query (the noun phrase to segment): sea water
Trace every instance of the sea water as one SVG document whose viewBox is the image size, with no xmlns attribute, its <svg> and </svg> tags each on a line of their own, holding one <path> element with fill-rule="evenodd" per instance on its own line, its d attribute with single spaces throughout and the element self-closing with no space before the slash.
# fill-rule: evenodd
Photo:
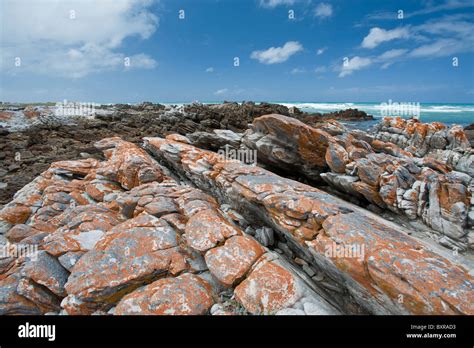
<svg viewBox="0 0 474 348">
<path fill-rule="evenodd" d="M 437 122 L 441 122 L 447 124 L 459 124 L 465 126 L 474 123 L 474 104 L 459 104 L 437 103 L 420 103 L 419 120 L 424 123 Z M 325 103 L 321 102 L 311 103 L 289 102 L 276 102 L 288 106 L 294 106 L 303 111 L 312 113 L 316 112 L 325 113 L 352 108 L 360 110 L 372 115 L 376 118 L 380 118 L 384 116 L 384 105 L 381 103 Z"/>
</svg>

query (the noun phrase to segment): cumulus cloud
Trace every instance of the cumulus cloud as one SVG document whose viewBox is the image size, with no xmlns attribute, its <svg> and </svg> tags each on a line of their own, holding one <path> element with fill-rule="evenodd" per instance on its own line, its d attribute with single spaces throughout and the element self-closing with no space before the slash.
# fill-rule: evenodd
<svg viewBox="0 0 474 348">
<path fill-rule="evenodd" d="M 323 3 L 319 3 L 314 10 L 314 16 L 315 16 L 322 19 L 325 18 L 331 17 L 333 13 L 333 9 L 331 4 Z"/>
<path fill-rule="evenodd" d="M 356 56 L 347 61 L 347 64 L 343 64 L 341 69 L 340 70 L 339 77 L 342 77 L 346 76 L 351 75 L 354 71 L 363 69 L 369 66 L 373 63 L 372 59 L 366 57 L 362 57 Z"/>
<path fill-rule="evenodd" d="M 273 64 L 282 63 L 286 61 L 293 55 L 303 50 L 303 46 L 299 42 L 295 41 L 290 41 L 285 43 L 282 47 L 271 47 L 265 50 L 261 50 L 253 51 L 250 57 L 257 60 L 263 64 Z"/>
<path fill-rule="evenodd" d="M 260 6 L 268 8 L 274 8 L 281 5 L 293 5 L 295 2 L 295 0 L 259 0 Z"/>
<path fill-rule="evenodd" d="M 156 67 L 157 63 L 153 58 L 143 53 L 129 55 L 121 50 L 125 39 L 129 38 L 148 39 L 158 27 L 159 18 L 149 10 L 154 0 L 117 0 L 113 1 L 73 0 L 69 1 L 53 0 L 16 0 L 3 3 L 0 18 L 3 30 L 1 46 L 2 54 L 0 69 L 5 72 L 24 71 L 55 76 L 78 78 L 93 73 L 121 68 L 125 70 L 143 68 L 147 69 Z M 21 69 L 15 68 L 13 63 L 16 57 L 22 58 Z"/>
<path fill-rule="evenodd" d="M 205 71 L 208 73 L 213 73 L 214 72 L 214 68 L 212 67 L 208 67 Z"/>
<path fill-rule="evenodd" d="M 409 38 L 409 29 L 406 27 L 397 28 L 392 30 L 385 30 L 377 27 L 373 27 L 370 31 L 368 35 L 363 39 L 361 46 L 364 48 L 372 49 L 376 47 L 382 43 L 385 42 L 397 39 L 405 38 Z"/>
</svg>

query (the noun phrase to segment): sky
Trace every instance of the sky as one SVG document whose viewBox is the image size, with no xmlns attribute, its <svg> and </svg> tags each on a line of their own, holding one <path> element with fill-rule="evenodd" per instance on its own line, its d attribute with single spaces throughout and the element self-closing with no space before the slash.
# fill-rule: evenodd
<svg viewBox="0 0 474 348">
<path fill-rule="evenodd" d="M 382 102 L 386 101 L 436 103 L 474 103 L 474 0 L 441 0 L 437 1 L 391 0 L 169 0 L 0 0 L 0 101 L 23 102 L 68 101 L 108 103 L 219 101 L 354 102 Z"/>
</svg>

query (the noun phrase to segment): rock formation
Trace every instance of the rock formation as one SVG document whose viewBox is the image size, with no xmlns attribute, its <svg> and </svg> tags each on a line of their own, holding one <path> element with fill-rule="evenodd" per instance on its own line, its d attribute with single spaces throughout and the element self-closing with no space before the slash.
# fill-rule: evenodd
<svg viewBox="0 0 474 348">
<path fill-rule="evenodd" d="M 215 153 L 198 149 L 188 144 L 160 138 L 145 138 L 145 146 L 152 153 L 200 188 L 208 190 L 242 214 L 250 221 L 263 221 L 276 231 L 283 235 L 291 248 L 324 275 L 329 286 L 324 290 L 331 291 L 336 287 L 341 293 L 338 304 L 344 312 L 364 312 L 380 314 L 451 314 L 472 312 L 473 288 L 473 278 L 465 270 L 433 252 L 414 239 L 398 231 L 388 224 L 369 215 L 365 211 L 312 187 L 278 176 L 259 167 L 245 166 L 236 161 L 222 161 Z M 365 248 L 364 256 L 358 259 L 343 257 L 327 252 L 335 248 L 347 249 L 359 245 Z M 406 301 L 396 301 L 400 294 Z M 324 289 L 324 283 L 319 285 Z"/>
<path fill-rule="evenodd" d="M 229 145 L 235 148 L 241 147 L 256 151 L 259 163 L 283 173 L 298 173 L 315 182 L 322 180 L 340 192 L 348 194 L 362 202 L 366 202 L 406 217 L 410 220 L 419 220 L 441 234 L 439 240 L 441 244 L 459 250 L 474 249 L 474 198 L 472 194 L 474 187 L 474 152 L 461 129 L 457 126 L 448 128 L 440 124 L 423 124 L 416 121 L 405 121 L 401 119 L 384 119 L 375 136 L 359 131 L 348 131 L 338 135 L 332 135 L 321 129 L 315 128 L 289 117 L 278 115 L 266 115 L 256 119 L 238 143 L 239 136 L 235 135 Z M 210 143 L 204 135 L 194 133 L 188 136 L 192 143 L 209 148 L 214 149 L 221 139 L 221 145 L 233 136 L 228 134 L 224 137 L 217 133 L 212 134 L 214 138 Z"/>
<path fill-rule="evenodd" d="M 251 313 L 256 314 L 288 313 L 307 314 L 339 314 L 339 309 L 312 289 L 305 274 L 296 270 L 280 255 L 261 245 L 232 220 L 229 208 L 224 212 L 213 197 L 196 188 L 181 184 L 167 174 L 168 170 L 161 166 L 140 148 L 118 138 L 108 138 L 95 143 L 105 153 L 106 161 L 86 160 L 56 162 L 40 176 L 17 193 L 14 198 L 0 213 L 1 243 L 8 248 L 25 248 L 29 245 L 39 248 L 37 253 L 23 254 L 19 257 L 8 256 L 1 259 L 0 278 L 0 314 L 41 314 L 48 313 L 79 314 L 227 314 Z"/>
<path fill-rule="evenodd" d="M 200 315 L 279 314 L 474 314 L 474 288 L 471 267 L 473 220 L 473 151 L 462 128 L 385 118 L 373 134 L 347 128 L 336 120 L 316 119 L 296 110 L 270 104 L 226 104 L 218 106 L 187 105 L 184 119 L 179 120 L 176 110 L 145 102 L 140 106 L 116 105 L 116 112 L 85 123 L 90 131 L 74 135 L 86 137 L 87 154 L 74 159 L 60 157 L 22 188 L 0 211 L 0 314 Z M 408 219 L 421 222 L 443 236 L 438 243 L 456 250 L 456 255 L 444 247 L 418 239 L 413 227 L 403 227 L 363 208 L 370 205 Z M 237 158 L 227 158 L 230 153 L 245 154 L 255 150 L 257 163 L 244 164 Z M 316 187 L 320 186 L 353 198 L 351 203 Z M 17 131 L 4 137 L 28 143 Z M 99 124 L 110 120 L 113 137 Z M 120 138 L 121 132 L 132 136 L 135 143 Z M 148 120 L 139 119 L 142 112 L 151 114 Z M 347 117 L 364 117 L 353 110 Z M 149 121 L 162 120 L 160 126 Z M 241 115 L 236 122 L 231 115 Z"/>
</svg>

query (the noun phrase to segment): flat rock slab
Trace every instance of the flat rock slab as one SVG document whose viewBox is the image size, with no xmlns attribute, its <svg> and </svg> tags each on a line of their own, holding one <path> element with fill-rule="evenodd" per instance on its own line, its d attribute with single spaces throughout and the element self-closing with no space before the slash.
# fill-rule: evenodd
<svg viewBox="0 0 474 348">
<path fill-rule="evenodd" d="M 226 238 L 240 234 L 239 230 L 233 226 L 220 214 L 215 210 L 208 209 L 201 211 L 191 217 L 186 225 L 185 231 L 187 244 L 192 248 L 200 252 L 204 252 L 214 247 L 219 243 L 225 241 Z"/>
<path fill-rule="evenodd" d="M 253 264 L 266 250 L 261 246 L 252 238 L 244 236 L 234 236 L 226 241 L 223 246 L 214 248 L 208 251 L 205 256 L 205 259 L 210 271 L 220 282 L 226 286 L 232 286 L 237 281 L 243 278 Z"/>
<path fill-rule="evenodd" d="M 206 314 L 214 303 L 211 287 L 208 283 L 196 275 L 190 274 L 185 274 L 174 278 L 164 278 L 138 289 L 131 294 L 125 296 L 118 304 L 115 310 L 115 315 L 201 315 Z"/>
</svg>

